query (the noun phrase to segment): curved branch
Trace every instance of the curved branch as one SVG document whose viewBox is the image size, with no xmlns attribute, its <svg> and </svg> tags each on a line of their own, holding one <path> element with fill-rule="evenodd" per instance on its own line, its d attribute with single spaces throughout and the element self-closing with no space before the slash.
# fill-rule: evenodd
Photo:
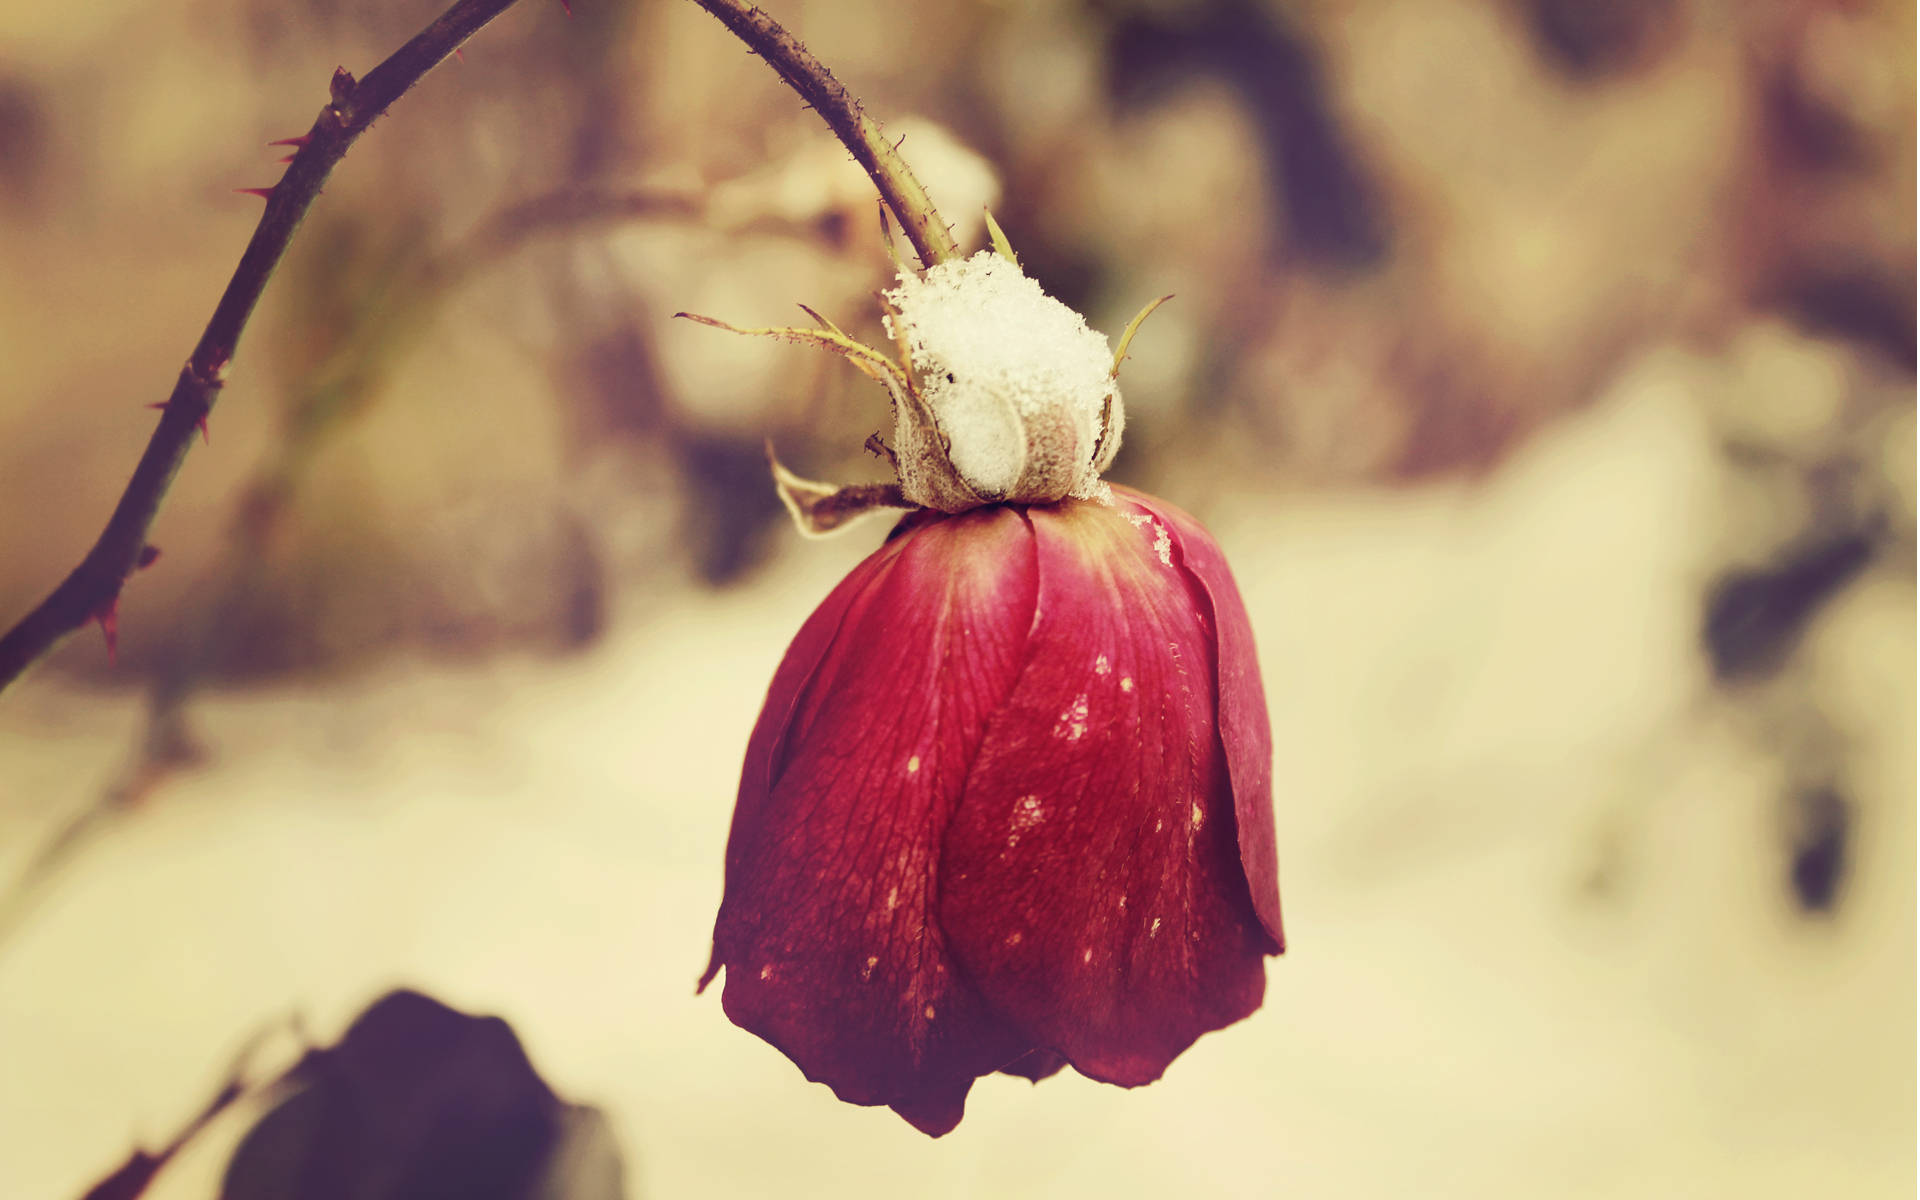
<svg viewBox="0 0 1920 1200">
<path fill-rule="evenodd" d="M 359 81 L 342 68 L 333 75 L 330 100 L 306 134 L 280 182 L 265 194 L 266 209 L 198 344 L 182 368 L 153 435 L 102 534 L 78 566 L 45 599 L 0 638 L 0 691 L 5 689 L 62 638 L 95 617 L 109 621 L 124 581 L 141 563 L 152 524 L 197 432 L 213 407 L 242 334 L 265 287 L 299 225 L 330 174 L 352 143 L 421 77 L 516 0 L 458 0 L 437 19 Z"/>
<path fill-rule="evenodd" d="M 878 122 L 865 115 L 861 105 L 799 41 L 760 9 L 739 0 L 695 0 L 759 55 L 818 112 L 872 179 L 925 266 L 963 257 L 948 226 L 940 219 L 928 195 L 891 142 L 883 136 Z"/>
</svg>

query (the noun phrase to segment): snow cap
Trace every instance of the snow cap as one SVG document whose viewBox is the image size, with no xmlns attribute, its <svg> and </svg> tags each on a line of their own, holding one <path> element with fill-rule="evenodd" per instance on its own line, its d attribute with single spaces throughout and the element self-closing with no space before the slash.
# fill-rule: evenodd
<svg viewBox="0 0 1920 1200">
<path fill-rule="evenodd" d="M 1010 259 L 985 249 L 970 258 L 936 264 L 920 276 L 902 272 L 899 285 L 882 294 L 894 311 L 886 320 L 887 333 L 902 344 L 917 384 L 917 395 L 896 395 L 896 461 L 904 494 L 912 502 L 951 513 L 995 502 L 1035 503 L 1106 496 L 1100 477 L 1119 448 L 1125 416 L 1106 337 L 1088 327 L 1083 317 L 1047 294 Z"/>
</svg>

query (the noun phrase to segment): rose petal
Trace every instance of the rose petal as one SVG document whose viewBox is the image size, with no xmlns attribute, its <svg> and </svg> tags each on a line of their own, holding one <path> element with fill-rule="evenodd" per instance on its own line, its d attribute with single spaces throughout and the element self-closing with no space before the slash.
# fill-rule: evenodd
<svg viewBox="0 0 1920 1200">
<path fill-rule="evenodd" d="M 1240 854 L 1256 912 L 1272 940 L 1271 953 L 1282 953 L 1285 944 L 1281 913 L 1271 781 L 1273 757 L 1271 730 L 1250 620 L 1219 545 L 1194 518 L 1170 503 L 1132 490 L 1115 487 L 1116 499 L 1140 506 L 1170 528 L 1176 560 L 1193 575 L 1208 598 L 1218 641 L 1217 666 L 1220 729 L 1233 787 Z"/>
<path fill-rule="evenodd" d="M 1123 500 L 1117 508 L 1087 503 L 1029 510 L 1038 557 L 1038 608 L 1022 675 L 988 731 L 945 841 L 938 913 L 951 951 L 987 1001 L 1090 1078 L 1132 1086 L 1152 1081 L 1201 1034 L 1241 1019 L 1258 1007 L 1264 990 L 1262 958 L 1269 942 L 1252 905 L 1235 834 L 1234 797 L 1215 720 L 1213 633 L 1204 596 L 1172 556 L 1169 530 Z"/>
<path fill-rule="evenodd" d="M 724 1006 L 731 1019 L 781 1048 L 805 1073 L 853 1103 L 889 1105 L 936 1137 L 958 1123 L 971 1082 L 1032 1048 L 958 979 L 933 912 L 939 877 L 939 842 L 991 717 L 1015 682 L 1025 655 L 1036 589 L 1031 535 L 1020 512 L 996 508 L 911 525 L 850 575 L 801 631 L 776 677 L 750 745 L 728 850 L 727 888 L 716 926 L 713 967 L 727 966 Z"/>
</svg>

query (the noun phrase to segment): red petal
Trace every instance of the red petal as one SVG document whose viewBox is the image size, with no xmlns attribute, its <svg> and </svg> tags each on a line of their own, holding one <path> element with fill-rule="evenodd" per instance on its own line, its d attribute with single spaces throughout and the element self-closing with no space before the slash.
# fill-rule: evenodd
<svg viewBox="0 0 1920 1200">
<path fill-rule="evenodd" d="M 1261 1003 L 1268 939 L 1251 902 L 1235 833 L 1234 794 L 1216 725 L 1213 634 L 1204 596 L 1172 555 L 1170 530 L 1124 500 L 1115 508 L 1083 503 L 1031 509 L 1039 573 L 1038 608 L 1026 651 L 1026 669 L 992 724 L 945 842 L 939 916 L 952 952 L 984 997 L 1030 1035 L 1032 1043 L 1063 1054 L 1083 1075 L 1128 1086 L 1151 1082 L 1199 1036 L 1249 1015 Z"/>
<path fill-rule="evenodd" d="M 1034 608 L 1035 573 L 1028 525 L 1015 509 L 989 509 L 912 525 L 851 573 L 801 631 L 776 677 L 750 744 L 728 850 L 727 886 L 715 932 L 713 970 L 727 967 L 724 1005 L 731 1019 L 781 1048 L 806 1074 L 855 1104 L 889 1104 L 915 1125 L 936 1137 L 958 1123 L 971 1080 L 1017 1058 L 1032 1045 L 983 1005 L 954 969 L 934 913 L 940 840 L 991 717 L 1018 676 Z"/>
<path fill-rule="evenodd" d="M 1115 488 L 1117 498 L 1148 510 L 1171 530 L 1176 559 L 1191 573 L 1207 596 L 1218 638 L 1219 723 L 1233 787 L 1240 854 L 1256 911 L 1272 940 L 1271 953 L 1284 951 L 1271 782 L 1273 755 L 1271 730 L 1250 622 L 1243 602 L 1219 546 L 1194 518 L 1168 502 L 1127 489 Z"/>
</svg>

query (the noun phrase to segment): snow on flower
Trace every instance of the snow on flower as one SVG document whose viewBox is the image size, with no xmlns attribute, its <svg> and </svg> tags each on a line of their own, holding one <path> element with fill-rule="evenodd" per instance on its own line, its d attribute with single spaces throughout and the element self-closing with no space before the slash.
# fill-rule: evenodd
<svg viewBox="0 0 1920 1200">
<path fill-rule="evenodd" d="M 1118 449 L 1125 416 L 1106 338 L 1089 328 L 1081 315 L 1049 296 L 1006 257 L 984 250 L 969 259 L 938 264 L 921 276 L 902 272 L 898 286 L 883 295 L 896 311 L 885 320 L 889 335 L 902 343 L 931 415 L 923 436 L 943 436 L 946 459 L 970 488 L 984 499 L 1033 502 L 1097 496 L 1102 473 Z M 921 455 L 903 454 L 902 483 L 908 495 L 937 493 L 936 485 L 914 478 Z M 910 448 L 923 433 L 911 406 L 902 406 L 898 444 Z"/>
</svg>

